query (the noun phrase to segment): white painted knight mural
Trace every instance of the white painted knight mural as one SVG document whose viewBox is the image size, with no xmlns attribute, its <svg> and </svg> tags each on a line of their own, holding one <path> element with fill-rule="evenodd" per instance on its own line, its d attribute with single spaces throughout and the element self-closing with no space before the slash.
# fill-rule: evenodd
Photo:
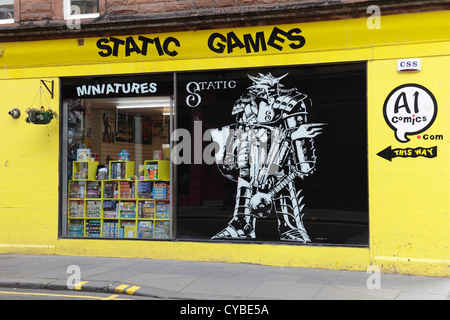
<svg viewBox="0 0 450 320">
<path fill-rule="evenodd" d="M 301 181 L 315 172 L 316 154 L 314 139 L 322 133 L 324 123 L 309 123 L 308 113 L 312 107 L 312 102 L 308 95 L 295 88 L 286 88 L 281 82 L 288 74 L 276 77 L 269 73 L 260 74 L 256 76 L 248 75 L 253 83 L 235 103 L 231 114 L 237 118 L 235 123 L 211 131 L 212 139 L 220 146 L 215 155 L 217 164 L 221 172 L 226 178 L 237 182 L 236 199 L 233 216 L 224 229 L 213 235 L 211 239 L 256 239 L 258 233 L 256 221 L 272 215 L 276 215 L 280 240 L 307 243 L 311 241 L 303 222 L 303 209 L 307 201 L 302 194 Z"/>
</svg>

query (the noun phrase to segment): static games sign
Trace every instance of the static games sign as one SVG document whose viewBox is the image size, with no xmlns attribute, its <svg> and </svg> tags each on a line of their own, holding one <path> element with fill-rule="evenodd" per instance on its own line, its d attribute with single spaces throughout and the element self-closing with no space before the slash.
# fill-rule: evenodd
<svg viewBox="0 0 450 320">
<path fill-rule="evenodd" d="M 416 139 L 431 140 L 443 140 L 443 135 L 435 135 L 421 134 L 432 126 L 437 116 L 437 102 L 432 92 L 425 87 L 418 84 L 411 83 L 401 85 L 392 90 L 387 97 L 384 103 L 383 110 L 384 119 L 388 125 L 394 132 L 395 137 L 398 142 L 405 143 L 410 141 L 409 135 L 416 135 Z M 413 158 L 421 157 L 432 158 L 437 157 L 437 147 L 398 148 L 392 149 L 390 146 L 377 154 L 381 157 L 391 161 L 394 157 Z"/>
<path fill-rule="evenodd" d="M 284 30 L 274 26 L 271 30 L 260 30 L 250 33 L 246 33 L 240 36 L 233 31 L 229 32 L 214 32 L 204 41 L 210 53 L 223 54 L 229 54 L 239 51 L 247 54 L 252 53 L 264 52 L 271 48 L 281 52 L 288 47 L 294 50 L 302 48 L 306 42 L 305 38 L 301 35 L 302 30 L 296 27 Z M 133 55 L 152 56 L 165 56 L 176 57 L 183 48 L 184 44 L 181 38 L 170 36 L 164 38 L 159 36 L 151 38 L 140 34 L 138 37 L 129 36 L 123 39 L 117 37 L 101 38 L 97 40 L 96 45 L 99 50 L 98 55 L 102 57 L 114 57 L 123 56 L 128 57 Z"/>
</svg>

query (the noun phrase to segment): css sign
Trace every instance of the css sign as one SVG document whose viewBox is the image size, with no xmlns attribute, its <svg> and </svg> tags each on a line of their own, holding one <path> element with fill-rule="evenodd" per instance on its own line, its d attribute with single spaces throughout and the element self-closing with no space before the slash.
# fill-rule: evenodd
<svg viewBox="0 0 450 320">
<path fill-rule="evenodd" d="M 419 59 L 403 59 L 397 61 L 397 71 L 400 72 L 417 72 L 421 70 L 421 60 Z"/>
</svg>

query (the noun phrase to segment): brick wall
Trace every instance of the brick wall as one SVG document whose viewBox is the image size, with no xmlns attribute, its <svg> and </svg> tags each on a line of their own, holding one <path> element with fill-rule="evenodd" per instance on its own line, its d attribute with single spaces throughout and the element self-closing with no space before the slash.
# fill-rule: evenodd
<svg viewBox="0 0 450 320">
<path fill-rule="evenodd" d="M 294 8 L 305 8 L 335 6 L 340 4 L 344 6 L 350 3 L 354 5 L 358 3 L 377 2 L 368 0 L 331 0 L 327 1 L 313 0 L 302 0 L 298 1 L 282 0 L 100 0 L 101 16 L 96 21 L 120 20 L 122 17 L 127 18 L 144 18 L 166 16 L 196 15 L 231 14 L 247 13 L 265 11 L 276 11 Z M 40 25 L 63 22 L 63 0 L 20 0 L 16 6 L 19 10 L 16 13 L 17 24 L 24 25 L 36 23 Z"/>
<path fill-rule="evenodd" d="M 406 0 L 402 1 L 384 0 L 300 0 L 296 1 L 286 0 L 100 0 L 100 16 L 95 19 L 81 20 L 82 30 L 67 30 L 67 24 L 63 17 L 63 0 L 16 0 L 15 7 L 15 24 L 0 24 L 0 41 L 18 41 L 20 37 L 30 39 L 34 37 L 45 38 L 86 36 L 95 32 L 101 32 L 105 34 L 126 34 L 143 30 L 155 32 L 208 28 L 218 28 L 267 24 L 287 23 L 351 18 L 367 16 L 367 7 L 372 4 L 379 5 L 383 14 L 443 10 L 450 8 L 450 0 Z"/>
</svg>

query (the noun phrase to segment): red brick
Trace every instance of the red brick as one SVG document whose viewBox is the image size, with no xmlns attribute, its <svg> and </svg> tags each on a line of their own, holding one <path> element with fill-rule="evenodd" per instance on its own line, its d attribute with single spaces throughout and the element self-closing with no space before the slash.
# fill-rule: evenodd
<svg viewBox="0 0 450 320">
<path fill-rule="evenodd" d="M 168 2 L 165 4 L 166 12 L 175 11 L 189 10 L 193 9 L 193 2 L 191 1 L 176 1 L 172 2 Z"/>
<path fill-rule="evenodd" d="M 145 13 L 160 12 L 164 12 L 165 8 L 164 3 L 150 3 L 148 4 L 140 4 L 139 7 L 139 13 Z"/>
<path fill-rule="evenodd" d="M 139 9 L 139 5 L 123 5 L 121 6 L 115 6 L 109 7 L 108 5 L 107 10 L 106 8 L 108 14 L 118 15 L 125 14 L 133 14 L 138 13 Z"/>
<path fill-rule="evenodd" d="M 194 4 L 195 8 L 212 8 L 213 6 L 213 0 L 194 0 Z"/>
<path fill-rule="evenodd" d="M 235 0 L 215 0 L 214 3 L 214 7 L 234 7 L 235 5 Z"/>
</svg>

